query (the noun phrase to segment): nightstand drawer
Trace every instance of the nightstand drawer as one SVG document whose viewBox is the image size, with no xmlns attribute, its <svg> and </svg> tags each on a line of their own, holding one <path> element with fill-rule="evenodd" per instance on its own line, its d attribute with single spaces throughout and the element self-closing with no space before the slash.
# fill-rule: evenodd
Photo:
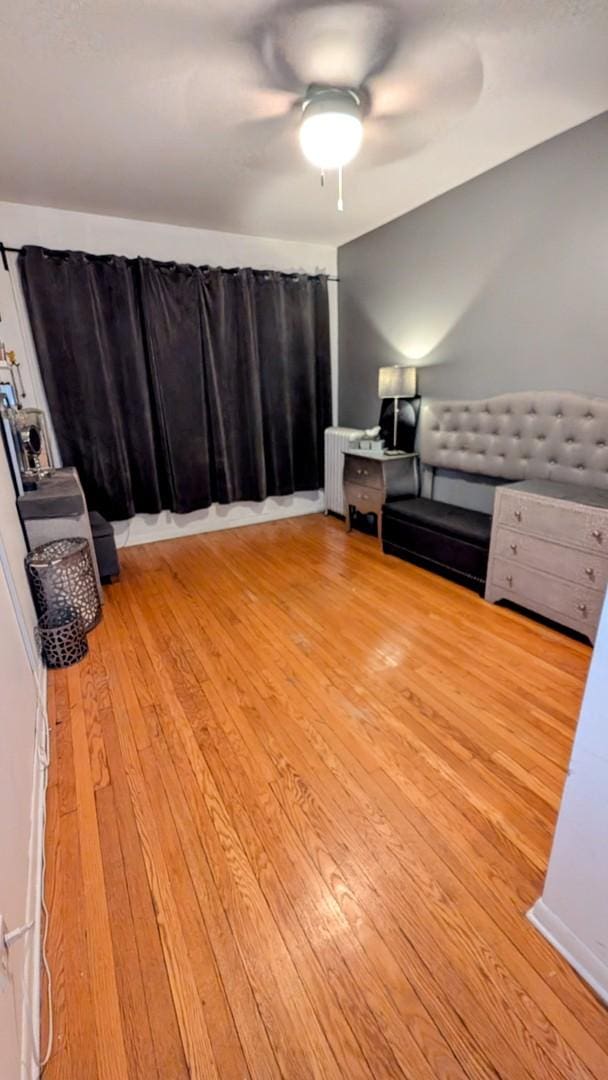
<svg viewBox="0 0 608 1080">
<path fill-rule="evenodd" d="M 564 580 L 593 589 L 604 590 L 608 582 L 608 559 L 600 556 L 537 537 L 521 534 L 510 528 L 499 526 L 496 531 L 494 546 L 495 555 L 519 565 L 548 572 Z"/>
<path fill-rule="evenodd" d="M 348 483 L 344 486 L 345 503 L 349 506 L 355 506 L 359 511 L 366 512 L 371 512 L 379 514 L 384 500 L 382 491 L 375 488 L 367 488 L 360 484 Z"/>
<path fill-rule="evenodd" d="M 516 602 L 541 612 L 552 612 L 548 617 L 553 617 L 570 625 L 574 622 L 578 624 L 588 624 L 591 630 L 597 625 L 603 600 L 603 592 L 593 590 L 555 578 L 549 574 L 516 565 L 512 562 L 495 557 L 491 571 L 491 587 L 501 596 L 507 599 L 511 597 Z"/>
<path fill-rule="evenodd" d="M 384 484 L 382 462 L 347 454 L 344 463 L 344 482 L 383 490 Z"/>
<path fill-rule="evenodd" d="M 606 513 L 587 506 L 544 498 L 539 498 L 499 488 L 497 522 L 519 532 L 534 535 L 601 554 L 608 553 L 608 531 L 606 527 Z"/>
</svg>

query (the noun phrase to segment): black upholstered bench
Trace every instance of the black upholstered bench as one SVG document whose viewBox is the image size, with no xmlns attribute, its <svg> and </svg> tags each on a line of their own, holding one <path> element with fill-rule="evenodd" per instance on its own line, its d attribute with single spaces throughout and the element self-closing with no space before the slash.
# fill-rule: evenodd
<svg viewBox="0 0 608 1080">
<path fill-rule="evenodd" d="M 384 504 L 382 524 L 383 549 L 386 554 L 391 554 L 443 575 L 463 585 L 483 593 L 486 578 L 492 515 L 424 498 L 398 500 Z"/>
</svg>

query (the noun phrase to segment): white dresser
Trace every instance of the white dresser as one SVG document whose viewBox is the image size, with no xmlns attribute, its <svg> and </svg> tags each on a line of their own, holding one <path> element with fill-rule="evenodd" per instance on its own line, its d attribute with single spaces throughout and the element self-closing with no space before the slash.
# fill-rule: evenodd
<svg viewBox="0 0 608 1080">
<path fill-rule="evenodd" d="M 496 489 L 485 598 L 491 602 L 507 599 L 582 633 L 594 641 L 604 595 L 608 581 L 608 492 L 589 487 L 537 480 L 504 485 Z"/>
</svg>

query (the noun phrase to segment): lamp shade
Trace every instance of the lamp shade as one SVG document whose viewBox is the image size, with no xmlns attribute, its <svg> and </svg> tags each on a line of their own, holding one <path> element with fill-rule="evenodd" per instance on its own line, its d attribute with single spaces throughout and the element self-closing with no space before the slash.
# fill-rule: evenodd
<svg viewBox="0 0 608 1080">
<path fill-rule="evenodd" d="M 378 394 L 379 398 L 399 398 L 403 397 L 410 398 L 416 396 L 416 368 L 412 366 L 395 365 L 379 368 Z"/>
</svg>

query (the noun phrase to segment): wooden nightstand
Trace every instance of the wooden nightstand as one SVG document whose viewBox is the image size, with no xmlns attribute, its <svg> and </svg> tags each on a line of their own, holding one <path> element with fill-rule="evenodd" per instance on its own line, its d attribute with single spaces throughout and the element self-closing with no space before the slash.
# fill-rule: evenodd
<svg viewBox="0 0 608 1080">
<path fill-rule="evenodd" d="M 344 451 L 344 498 L 347 532 L 352 529 L 352 511 L 376 514 L 378 526 L 378 539 L 382 544 L 382 505 L 391 499 L 418 495 L 418 485 L 417 454 L 413 453 L 387 454 L 382 451 L 370 451 L 353 449 Z"/>
</svg>

